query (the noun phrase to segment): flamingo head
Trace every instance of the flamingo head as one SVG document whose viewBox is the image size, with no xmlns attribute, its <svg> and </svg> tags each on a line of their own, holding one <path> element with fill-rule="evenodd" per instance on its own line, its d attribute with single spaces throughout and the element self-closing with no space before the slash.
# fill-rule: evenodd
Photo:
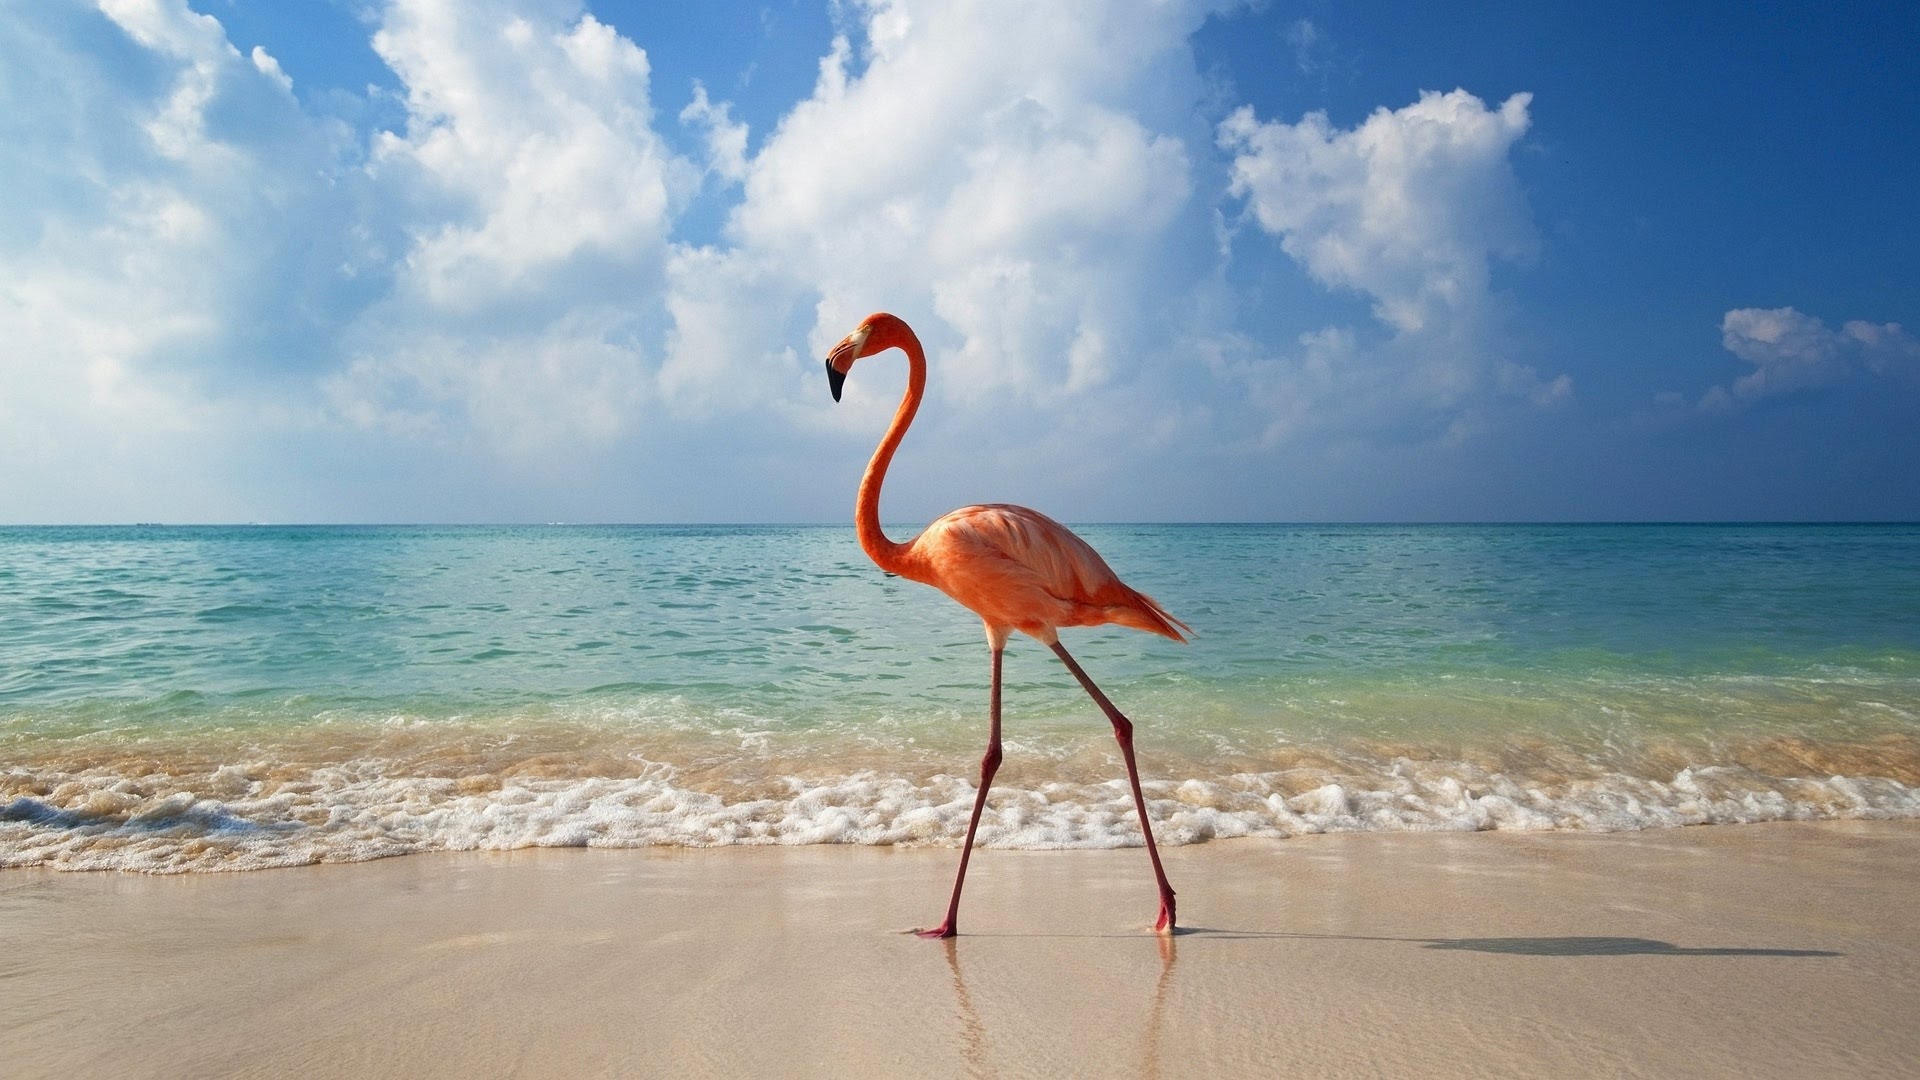
<svg viewBox="0 0 1920 1080">
<path fill-rule="evenodd" d="M 875 354 L 904 343 L 903 335 L 911 335 L 904 322 L 891 314 L 875 313 L 862 320 L 858 327 L 833 347 L 825 361 L 830 391 L 836 402 L 840 400 L 845 378 L 855 361 L 863 357 Z"/>
</svg>

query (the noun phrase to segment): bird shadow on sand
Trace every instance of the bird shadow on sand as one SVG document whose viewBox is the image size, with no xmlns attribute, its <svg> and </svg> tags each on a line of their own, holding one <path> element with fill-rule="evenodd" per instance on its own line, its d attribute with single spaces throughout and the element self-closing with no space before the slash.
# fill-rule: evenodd
<svg viewBox="0 0 1920 1080">
<path fill-rule="evenodd" d="M 1178 932 L 1183 936 L 1224 940 L 1247 939 L 1370 941 L 1412 943 L 1433 950 L 1476 952 L 1494 954 L 1568 957 L 1633 955 L 1791 957 L 1818 958 L 1845 955 L 1831 950 L 1760 947 L 1690 947 L 1650 938 L 1611 936 L 1551 936 L 1456 938 L 1432 938 L 1388 936 L 1320 934 L 1184 927 Z"/>
</svg>

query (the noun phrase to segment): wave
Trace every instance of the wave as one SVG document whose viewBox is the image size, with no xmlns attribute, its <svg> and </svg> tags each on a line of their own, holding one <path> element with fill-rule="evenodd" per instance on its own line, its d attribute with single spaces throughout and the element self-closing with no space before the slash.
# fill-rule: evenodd
<svg viewBox="0 0 1920 1080">
<path fill-rule="evenodd" d="M 246 870 L 326 862 L 352 862 L 425 851 L 529 848 L 844 844 L 957 846 L 977 791 L 971 778 L 928 769 L 924 754 L 865 752 L 879 767 L 827 772 L 822 762 L 859 756 L 853 749 L 794 756 L 712 755 L 682 744 L 673 760 L 536 746 L 323 761 L 281 749 L 259 763 L 221 763 L 213 757 L 118 747 L 74 759 L 11 764 L 0 771 L 0 866 L 165 873 Z M 1237 754 L 1232 772 L 1180 757 L 1170 772 L 1190 779 L 1149 779 L 1144 784 L 1158 840 L 1170 846 L 1245 835 L 1277 838 L 1341 831 L 1624 830 L 1685 825 L 1858 818 L 1920 818 L 1920 739 L 1907 735 L 1838 744 L 1779 735 L 1716 748 L 1651 744 L 1604 759 L 1522 746 L 1496 755 L 1453 756 L 1398 744 L 1283 748 L 1256 762 Z M 1013 781 L 996 784 L 981 823 L 982 844 L 1000 848 L 1115 848 L 1142 843 L 1128 791 L 1110 754 L 1057 755 Z"/>
</svg>

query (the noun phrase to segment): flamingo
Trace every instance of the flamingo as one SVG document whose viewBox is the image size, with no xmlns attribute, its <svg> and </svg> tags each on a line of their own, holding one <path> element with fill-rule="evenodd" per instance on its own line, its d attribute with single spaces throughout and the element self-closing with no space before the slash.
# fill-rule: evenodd
<svg viewBox="0 0 1920 1080">
<path fill-rule="evenodd" d="M 1090 545 L 1054 520 L 1034 510 L 1009 504 L 970 505 L 943 515 L 908 543 L 895 543 L 882 532 L 878 501 L 885 473 L 923 398 L 926 378 L 925 353 L 916 335 L 904 321 L 886 312 L 868 316 L 832 349 L 825 362 L 832 397 L 839 402 L 846 375 L 857 360 L 899 347 L 911 364 L 906 392 L 860 483 L 856 503 L 857 535 L 862 548 L 883 571 L 937 588 L 981 617 L 990 651 L 989 738 L 981 763 L 981 777 L 945 918 L 936 926 L 914 931 L 925 938 L 951 938 L 957 934 L 959 905 L 969 857 L 990 786 L 1002 758 L 1001 723 L 1002 653 L 1016 629 L 1050 647 L 1110 722 L 1122 755 L 1160 896 L 1156 933 L 1173 934 L 1177 905 L 1157 851 L 1136 764 L 1131 721 L 1118 710 L 1059 641 L 1058 628 L 1115 624 L 1183 641 L 1192 630 L 1149 597 L 1125 585 Z"/>
</svg>

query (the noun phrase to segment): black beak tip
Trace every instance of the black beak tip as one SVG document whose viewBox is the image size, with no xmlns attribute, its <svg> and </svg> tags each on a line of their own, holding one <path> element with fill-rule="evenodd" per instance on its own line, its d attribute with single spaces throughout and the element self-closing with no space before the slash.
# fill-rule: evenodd
<svg viewBox="0 0 1920 1080">
<path fill-rule="evenodd" d="M 834 367 L 831 360 L 827 360 L 826 367 L 830 389 L 833 399 L 837 402 L 841 400 L 842 388 L 846 377 L 844 373 Z"/>
</svg>

